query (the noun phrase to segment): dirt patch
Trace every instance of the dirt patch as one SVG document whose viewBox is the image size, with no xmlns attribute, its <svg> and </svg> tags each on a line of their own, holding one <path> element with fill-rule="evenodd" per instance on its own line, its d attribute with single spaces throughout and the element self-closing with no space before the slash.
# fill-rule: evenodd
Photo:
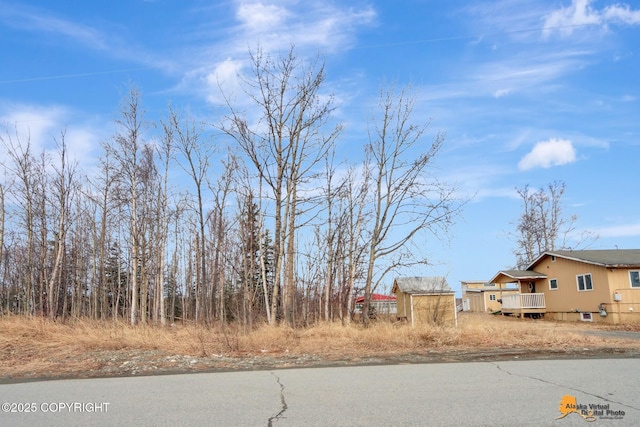
<svg viewBox="0 0 640 427">
<path fill-rule="evenodd" d="M 74 360 L 61 360 L 47 369 L 22 371 L 17 375 L 0 378 L 0 383 L 11 383 L 30 380 L 139 376 L 171 374 L 263 370 L 311 367 L 326 367 L 429 363 L 475 362 L 515 360 L 598 358 L 640 358 L 640 349 L 608 347 L 584 348 L 541 349 L 537 350 L 513 347 L 497 349 L 441 349 L 401 354 L 365 354 L 355 357 L 343 357 L 314 354 L 297 354 L 226 356 L 219 353 L 205 357 L 175 354 L 171 354 L 158 350 L 122 350 L 100 351 L 86 354 L 82 357 Z"/>
<path fill-rule="evenodd" d="M 161 350 L 121 350 L 99 351 L 79 355 L 70 360 L 48 361 L 53 363 L 46 369 L 24 370 L 16 375 L 0 378 L 0 384 L 4 384 L 25 381 L 53 379 L 118 377 L 176 374 L 204 372 L 224 372 L 316 367 L 357 366 L 430 363 L 479 362 L 515 360 L 595 358 L 633 358 L 640 357 L 640 349 L 611 347 L 546 349 L 535 350 L 524 348 L 511 347 L 495 349 L 439 349 L 401 354 L 366 354 L 355 357 L 341 357 L 316 354 L 296 354 L 227 356 L 218 354 L 203 357 L 178 354 L 170 354 Z"/>
</svg>

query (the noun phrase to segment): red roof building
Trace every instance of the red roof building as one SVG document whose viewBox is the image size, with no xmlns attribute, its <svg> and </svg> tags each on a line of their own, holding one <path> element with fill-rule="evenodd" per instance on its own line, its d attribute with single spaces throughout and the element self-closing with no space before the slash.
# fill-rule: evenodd
<svg viewBox="0 0 640 427">
<path fill-rule="evenodd" d="M 371 295 L 371 307 L 374 308 L 376 313 L 381 314 L 396 314 L 396 296 L 391 295 L 375 294 L 375 293 Z M 361 296 L 355 299 L 355 313 L 360 314 L 362 313 L 362 309 L 364 302 L 364 296 Z"/>
</svg>

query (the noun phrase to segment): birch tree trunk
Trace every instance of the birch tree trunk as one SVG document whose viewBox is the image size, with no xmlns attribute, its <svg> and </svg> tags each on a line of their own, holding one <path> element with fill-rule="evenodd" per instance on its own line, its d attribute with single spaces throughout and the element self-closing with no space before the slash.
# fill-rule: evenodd
<svg viewBox="0 0 640 427">
<path fill-rule="evenodd" d="M 59 156 L 60 164 L 54 179 L 54 184 L 56 188 L 58 208 L 58 222 L 54 248 L 55 253 L 53 267 L 49 279 L 47 296 L 48 298 L 48 315 L 52 320 L 57 315 L 58 307 L 57 291 L 60 286 L 60 270 L 62 262 L 66 252 L 66 237 L 70 219 L 68 214 L 74 189 L 75 164 L 70 164 L 67 155 L 67 148 L 65 138 L 65 134 L 63 131 L 59 144 Z"/>
<path fill-rule="evenodd" d="M 125 199 L 129 209 L 129 230 L 130 252 L 129 278 L 130 282 L 130 298 L 129 317 L 131 325 L 136 325 L 139 317 L 139 299 L 141 251 L 141 225 L 139 221 L 140 181 L 140 163 L 141 151 L 143 146 L 142 135 L 144 124 L 144 116 L 141 106 L 141 96 L 138 90 L 132 88 L 128 95 L 122 102 L 120 119 L 115 120 L 121 131 L 116 134 L 113 146 L 107 146 L 120 172 L 119 180 L 120 196 Z"/>
<path fill-rule="evenodd" d="M 429 174 L 429 168 L 444 142 L 444 135 L 438 132 L 430 144 L 423 143 L 423 137 L 429 125 L 429 121 L 416 124 L 412 123 L 415 98 L 407 96 L 405 90 L 398 91 L 381 89 L 380 93 L 379 110 L 374 117 L 373 129 L 369 130 L 369 142 L 365 148 L 371 159 L 372 197 L 373 221 L 371 226 L 366 273 L 363 312 L 364 323 L 368 325 L 371 295 L 386 274 L 400 267 L 429 263 L 426 259 L 416 258 L 415 254 L 408 255 L 407 247 L 417 235 L 423 235 L 422 247 L 428 234 L 436 235 L 447 230 L 462 205 L 454 197 L 454 190 Z"/>
<path fill-rule="evenodd" d="M 328 121 L 333 110 L 333 98 L 321 96 L 320 90 L 325 79 L 324 64 L 317 62 L 305 64 L 297 58 L 293 46 L 287 54 L 275 60 L 258 49 L 256 53 L 250 52 L 252 75 L 245 80 L 245 92 L 258 110 L 260 117 L 256 125 L 248 125 L 251 121 L 227 99 L 230 114 L 222 126 L 223 130 L 234 139 L 257 172 L 260 179 L 271 190 L 273 199 L 275 273 L 274 296 L 271 303 L 272 314 L 277 316 L 278 292 L 282 290 L 282 309 L 287 325 L 294 326 L 296 293 L 295 272 L 296 258 L 295 251 L 300 201 L 299 188 L 314 175 L 313 168 L 324 157 L 341 130 L 341 126 L 329 127 Z"/>
</svg>

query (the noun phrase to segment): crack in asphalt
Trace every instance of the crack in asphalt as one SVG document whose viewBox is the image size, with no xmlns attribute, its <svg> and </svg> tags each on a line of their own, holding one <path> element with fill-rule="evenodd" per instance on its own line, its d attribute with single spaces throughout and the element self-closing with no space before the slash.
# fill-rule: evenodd
<svg viewBox="0 0 640 427">
<path fill-rule="evenodd" d="M 612 400 L 606 397 L 602 396 L 577 388 L 572 387 L 546 380 L 541 378 L 525 375 L 513 373 L 507 370 L 502 368 L 499 363 L 488 362 L 493 365 L 500 371 L 507 374 L 512 376 L 516 376 L 529 379 L 547 384 L 552 385 L 588 395 L 598 399 L 604 400 L 604 401 L 636 410 L 640 410 L 640 408 L 635 407 L 618 401 Z"/>
<path fill-rule="evenodd" d="M 280 399 L 282 406 L 281 410 L 275 415 L 268 419 L 268 427 L 272 427 L 274 420 L 276 421 L 281 418 L 283 418 L 283 414 L 287 411 L 288 407 L 286 402 L 284 393 L 285 387 L 282 383 L 277 375 L 272 372 L 270 372 L 276 379 L 276 381 L 280 387 Z"/>
</svg>

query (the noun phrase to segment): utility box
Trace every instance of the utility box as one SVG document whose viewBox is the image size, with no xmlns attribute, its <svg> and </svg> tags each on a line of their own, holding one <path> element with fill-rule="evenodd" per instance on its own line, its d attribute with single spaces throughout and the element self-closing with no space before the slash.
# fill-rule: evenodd
<svg viewBox="0 0 640 427">
<path fill-rule="evenodd" d="M 616 302 L 618 302 L 622 301 L 622 295 L 618 292 L 614 292 L 613 296 L 613 300 Z"/>
</svg>

